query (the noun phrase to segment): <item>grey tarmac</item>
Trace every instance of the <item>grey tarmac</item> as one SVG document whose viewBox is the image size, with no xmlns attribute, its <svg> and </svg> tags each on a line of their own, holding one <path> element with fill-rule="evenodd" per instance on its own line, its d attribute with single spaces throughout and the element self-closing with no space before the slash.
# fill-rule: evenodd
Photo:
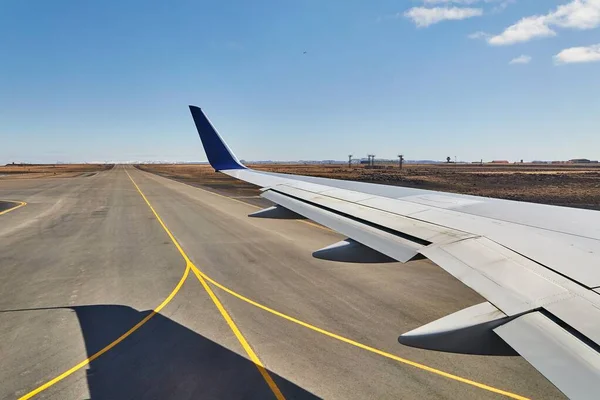
<svg viewBox="0 0 600 400">
<path fill-rule="evenodd" d="M 550 399 L 564 396 L 521 357 L 491 357 L 442 353 L 405 347 L 397 342 L 398 335 L 453 312 L 483 301 L 477 294 L 427 260 L 400 263 L 366 264 L 339 263 L 312 258 L 311 252 L 343 239 L 341 235 L 305 221 L 248 218 L 257 205 L 194 187 L 119 164 L 110 170 L 76 178 L 0 179 L 0 198 L 28 202 L 25 206 L 0 216 L 0 399 L 21 398 L 42 387 L 33 398 L 90 399 L 267 399 L 276 397 L 239 338 L 245 340 L 285 399 L 408 399 L 503 398 L 501 394 L 476 386 L 482 384 L 524 397 Z M 196 268 L 231 291 L 283 314 L 277 316 L 231 294 L 212 283 L 207 283 L 217 299 L 213 301 L 142 196 L 140 190 Z M 406 360 L 401 362 L 365 349 L 364 345 Z M 318 331 L 318 328 L 352 340 L 354 345 Z M 461 381 L 427 369 L 439 370 L 467 380 Z M 283 315 L 305 322 L 310 327 L 285 319 Z M 231 328 L 232 322 L 239 330 L 237 335 Z M 223 311 L 233 320 L 227 323 Z"/>
</svg>

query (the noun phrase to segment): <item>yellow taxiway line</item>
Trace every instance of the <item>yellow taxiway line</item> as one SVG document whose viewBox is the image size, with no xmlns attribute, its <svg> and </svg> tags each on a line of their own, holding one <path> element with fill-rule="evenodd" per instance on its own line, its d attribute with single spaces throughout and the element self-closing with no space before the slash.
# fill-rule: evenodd
<svg viewBox="0 0 600 400">
<path fill-rule="evenodd" d="M 314 331 L 343 342 L 404 364 L 409 365 L 434 374 L 482 389 L 512 398 L 522 400 L 527 400 L 527 398 L 519 395 L 452 374 L 397 356 L 328 331 L 305 322 L 261 304 L 246 297 L 225 286 L 214 280 L 198 269 L 190 260 L 163 222 L 142 192 L 129 175 L 132 181 L 167 233 L 186 261 L 191 266 L 192 270 L 207 291 L 206 281 L 229 294 L 245 302 L 265 311 L 299 325 Z M 246 205 L 256 206 L 203 189 L 197 188 L 198 189 L 220 197 L 222 197 L 242 203 Z M 320 228 L 330 230 L 327 228 L 323 227 L 309 223 L 309 224 Z"/>
<path fill-rule="evenodd" d="M 378 349 L 361 343 L 310 324 L 261 304 L 242 295 L 212 279 L 197 268 L 189 258 L 180 245 L 129 173 L 125 171 L 140 194 L 184 259 L 186 263 L 184 274 L 175 288 L 167 298 L 147 316 L 125 333 L 102 349 L 65 372 L 23 396 L 19 400 L 29 399 L 69 376 L 110 350 L 136 331 L 167 305 L 174 297 L 180 289 L 187 278 L 191 269 L 223 317 L 250 358 L 254 363 L 264 379 L 278 400 L 286 400 L 268 372 L 214 292 L 210 287 L 209 283 L 229 294 L 246 303 L 296 324 L 329 337 L 356 347 L 384 357 L 446 378 L 514 399 L 527 400 L 527 398 L 522 396 L 440 370 Z M 222 197 L 227 197 L 208 191 L 207 192 Z"/>
<path fill-rule="evenodd" d="M 202 274 L 189 258 L 171 232 L 146 197 L 139 187 L 127 171 L 125 171 L 136 188 L 146 203 L 177 249 L 186 262 L 187 268 L 191 268 L 194 273 L 213 302 L 252 361 L 255 365 L 273 393 L 278 400 L 285 400 L 285 398 L 276 384 L 260 360 L 243 335 L 235 323 L 218 298 L 207 283 Z"/>
</svg>

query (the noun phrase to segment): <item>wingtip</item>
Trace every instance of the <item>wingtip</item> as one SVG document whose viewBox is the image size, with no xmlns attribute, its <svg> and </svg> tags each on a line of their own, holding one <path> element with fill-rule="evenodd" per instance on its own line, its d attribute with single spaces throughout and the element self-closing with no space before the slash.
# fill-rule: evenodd
<svg viewBox="0 0 600 400">
<path fill-rule="evenodd" d="M 193 105 L 188 105 L 189 109 L 192 114 L 192 115 L 197 112 L 204 114 L 201 108 L 197 106 Z"/>
<path fill-rule="evenodd" d="M 210 163 L 216 171 L 231 169 L 245 169 L 245 167 L 241 164 L 210 122 L 204 112 L 198 107 L 193 105 L 189 105 L 190 111 L 206 153 Z"/>
</svg>

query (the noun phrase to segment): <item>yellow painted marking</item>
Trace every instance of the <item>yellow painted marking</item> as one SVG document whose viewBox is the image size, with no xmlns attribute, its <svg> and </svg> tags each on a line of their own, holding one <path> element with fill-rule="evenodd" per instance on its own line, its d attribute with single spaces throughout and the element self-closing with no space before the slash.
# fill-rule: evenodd
<svg viewBox="0 0 600 400">
<path fill-rule="evenodd" d="M 0 215 L 3 215 L 7 213 L 15 210 L 28 204 L 26 202 L 18 201 L 19 204 L 13 207 L 6 210 L 0 212 Z"/>
<path fill-rule="evenodd" d="M 272 378 L 235 323 L 218 298 L 204 279 L 202 274 L 189 258 L 168 228 L 139 187 L 127 171 L 125 171 L 136 188 L 167 234 L 186 262 L 186 270 L 192 269 L 194 273 L 217 308 L 252 361 L 255 365 L 273 393 L 278 400 L 285 400 L 285 398 Z"/>
<path fill-rule="evenodd" d="M 193 264 L 170 232 L 142 192 L 130 176 L 129 176 L 136 187 L 181 254 L 196 276 L 200 281 L 207 291 L 215 303 L 221 304 L 216 297 L 206 282 L 209 282 L 218 288 L 235 297 L 247 303 L 272 314 L 309 329 L 327 336 L 370 352 L 425 371 L 485 390 L 515 399 L 523 400 L 527 400 L 526 397 L 506 391 L 481 383 L 436 369 L 414 361 L 406 359 L 364 344 L 315 326 L 268 307 L 262 304 L 248 298 L 217 282 L 201 271 Z M 225 196 L 201 189 L 205 191 L 230 200 L 239 201 Z M 222 304 L 219 309 L 221 312 Z"/>
<path fill-rule="evenodd" d="M 463 383 L 512 398 L 522 400 L 527 400 L 527 398 L 519 395 L 452 374 L 412 361 L 378 349 L 361 343 L 310 324 L 268 307 L 250 299 L 228 288 L 209 277 L 200 271 L 196 270 L 192 267 L 195 274 L 200 274 L 204 279 L 220 289 L 241 300 L 258 308 L 311 330 L 354 346 L 396 361 Z"/>
<path fill-rule="evenodd" d="M 207 283 L 200 271 L 191 263 L 192 270 L 204 288 L 211 298 L 234 333 L 240 343 L 255 365 L 273 393 L 278 400 L 285 400 L 285 398 L 276 384 L 258 357 L 252 349 L 222 304 Z"/>
<path fill-rule="evenodd" d="M 116 346 L 136 331 L 151 319 L 165 307 L 173 298 L 181 288 L 188 276 L 190 271 L 190 265 L 186 265 L 184 273 L 177 285 L 165 300 L 148 315 L 122 335 L 102 349 L 92 355 L 68 370 L 18 399 L 23 400 L 29 399 L 64 379 L 80 369 L 86 366 L 96 359 Z"/>
</svg>

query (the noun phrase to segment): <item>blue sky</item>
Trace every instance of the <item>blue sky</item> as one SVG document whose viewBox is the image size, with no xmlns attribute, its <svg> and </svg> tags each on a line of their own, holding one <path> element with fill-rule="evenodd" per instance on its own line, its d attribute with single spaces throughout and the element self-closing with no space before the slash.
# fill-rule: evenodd
<svg viewBox="0 0 600 400">
<path fill-rule="evenodd" d="M 186 105 L 200 105 L 240 159 L 345 159 L 347 154 L 393 157 L 402 151 L 408 159 L 442 159 L 452 155 L 464 160 L 600 158 L 600 0 L 543 1 L 525 0 L 456 0 L 372 1 L 360 0 L 154 1 L 4 0 L 0 6 L 0 163 L 15 161 L 33 162 L 126 160 L 206 160 Z"/>
</svg>

